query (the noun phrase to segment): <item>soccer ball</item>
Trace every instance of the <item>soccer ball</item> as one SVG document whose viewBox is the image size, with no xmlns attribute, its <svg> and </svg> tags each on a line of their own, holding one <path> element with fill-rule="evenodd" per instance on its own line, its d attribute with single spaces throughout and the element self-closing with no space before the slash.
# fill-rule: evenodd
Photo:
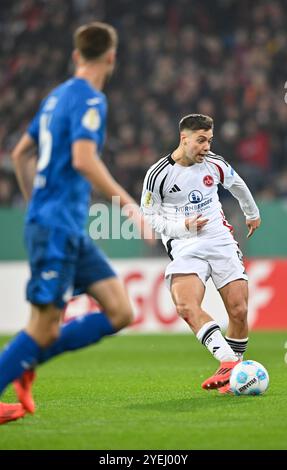
<svg viewBox="0 0 287 470">
<path fill-rule="evenodd" d="M 269 381 L 269 376 L 267 371 L 262 364 L 252 360 L 245 360 L 236 365 L 233 369 L 231 373 L 230 380 L 230 388 L 232 392 L 236 395 L 259 395 L 264 393 L 268 387 Z"/>
</svg>

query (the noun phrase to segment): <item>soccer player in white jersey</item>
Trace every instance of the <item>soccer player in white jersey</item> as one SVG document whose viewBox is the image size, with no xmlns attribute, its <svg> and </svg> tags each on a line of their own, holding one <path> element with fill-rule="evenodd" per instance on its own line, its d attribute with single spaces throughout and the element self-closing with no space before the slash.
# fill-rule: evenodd
<svg viewBox="0 0 287 470">
<path fill-rule="evenodd" d="M 225 218 L 218 196 L 218 185 L 222 184 L 237 199 L 246 218 L 249 239 L 261 223 L 259 211 L 249 190 L 244 181 L 223 158 L 210 151 L 213 134 L 213 121 L 211 117 L 199 114 L 191 114 L 182 118 L 179 124 L 180 140 L 178 147 L 170 154 L 160 160 L 149 169 L 145 178 L 141 204 L 142 210 L 147 220 L 161 236 L 171 261 L 167 267 L 165 275 L 179 316 L 186 321 L 198 339 L 220 363 L 219 369 L 209 378 L 203 382 L 202 387 L 207 390 L 216 389 L 222 393 L 229 393 L 229 379 L 232 368 L 241 360 L 247 347 L 248 339 L 247 309 L 248 299 L 247 277 L 242 260 L 242 254 L 237 243 L 232 234 L 232 228 Z M 229 324 L 224 338 L 219 327 L 210 315 L 201 308 L 206 282 L 211 277 L 223 300 L 229 317 Z"/>
</svg>

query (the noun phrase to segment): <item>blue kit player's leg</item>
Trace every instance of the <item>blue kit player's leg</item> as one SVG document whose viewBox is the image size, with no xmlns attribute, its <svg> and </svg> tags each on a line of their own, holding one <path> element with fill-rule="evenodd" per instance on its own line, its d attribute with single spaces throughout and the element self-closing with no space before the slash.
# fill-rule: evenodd
<svg viewBox="0 0 287 470">
<path fill-rule="evenodd" d="M 93 243 L 89 238 L 85 238 L 80 241 L 78 253 L 78 260 L 75 266 L 77 273 L 74 278 L 75 294 L 87 293 L 97 299 L 103 308 L 105 312 L 90 312 L 61 326 L 59 332 L 59 336 L 49 347 L 41 348 L 37 357 L 37 364 L 43 363 L 55 356 L 67 351 L 73 351 L 98 342 L 102 337 L 113 334 L 130 323 L 132 319 L 132 308 L 130 304 L 128 296 L 122 284 L 116 276 L 109 264 L 105 256 Z M 21 378 L 14 382 L 14 387 L 19 399 L 24 405 L 26 410 L 31 412 L 34 403 L 32 398 L 31 391 L 32 383 L 35 376 L 32 371 L 26 371 Z"/>
<path fill-rule="evenodd" d="M 71 351 L 76 350 L 97 342 L 103 337 L 114 333 L 128 324 L 131 318 L 131 307 L 123 287 L 117 278 L 106 257 L 102 252 L 88 237 L 84 237 L 81 241 L 75 281 L 75 294 L 88 293 L 96 298 L 100 303 L 105 312 L 90 312 L 62 325 L 59 338 L 48 348 L 42 351 L 39 361 L 41 363 L 47 361 L 52 357 L 67 351 Z M 126 315 L 122 315 L 122 309 L 125 309 Z"/>
<path fill-rule="evenodd" d="M 58 230 L 45 228 L 35 224 L 31 224 L 26 227 L 25 237 L 30 262 L 31 278 L 27 287 L 27 298 L 32 305 L 32 313 L 27 328 L 19 333 L 4 349 L 0 356 L 0 394 L 13 381 L 32 369 L 38 364 L 43 349 L 52 343 L 58 336 L 62 310 L 65 303 L 65 295 L 68 288 L 74 284 L 75 268 L 79 241 Z M 34 408 L 28 406 L 30 412 Z"/>
</svg>

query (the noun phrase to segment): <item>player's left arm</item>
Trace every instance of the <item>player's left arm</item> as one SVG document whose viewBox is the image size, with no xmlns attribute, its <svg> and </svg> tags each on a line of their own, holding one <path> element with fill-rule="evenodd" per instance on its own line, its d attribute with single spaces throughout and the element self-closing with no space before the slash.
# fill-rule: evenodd
<svg viewBox="0 0 287 470">
<path fill-rule="evenodd" d="M 259 228 L 261 221 L 259 210 L 249 189 L 243 179 L 228 165 L 228 169 L 224 171 L 226 172 L 225 179 L 223 186 L 231 192 L 231 193 L 238 201 L 246 219 L 246 223 L 248 230 L 247 238 L 251 237 L 255 231 L 255 230 Z"/>
<path fill-rule="evenodd" d="M 16 175 L 17 180 L 21 191 L 25 200 L 28 201 L 31 197 L 33 186 L 33 182 L 36 170 L 36 164 L 37 160 L 36 155 L 37 148 L 35 142 L 29 133 L 25 133 L 20 139 L 13 150 L 11 155 Z"/>
</svg>

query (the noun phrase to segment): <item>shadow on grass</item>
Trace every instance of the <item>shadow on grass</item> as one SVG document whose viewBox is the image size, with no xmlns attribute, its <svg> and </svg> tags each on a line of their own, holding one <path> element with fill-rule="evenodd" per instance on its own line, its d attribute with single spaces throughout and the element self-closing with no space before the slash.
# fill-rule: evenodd
<svg viewBox="0 0 287 470">
<path fill-rule="evenodd" d="M 254 399 L 254 397 L 234 397 L 229 395 L 225 396 L 216 396 L 216 395 L 212 397 L 213 399 L 198 397 L 193 397 L 181 399 L 175 399 L 167 400 L 145 403 L 131 403 L 125 408 L 136 410 L 165 411 L 165 412 L 176 413 L 182 412 L 183 413 L 190 411 L 199 410 L 201 409 L 205 411 L 209 409 L 217 409 L 222 411 L 223 407 L 225 411 L 229 406 L 232 407 L 234 406 L 234 400 L 236 400 L 236 405 L 240 406 L 249 402 L 248 398 Z"/>
</svg>

